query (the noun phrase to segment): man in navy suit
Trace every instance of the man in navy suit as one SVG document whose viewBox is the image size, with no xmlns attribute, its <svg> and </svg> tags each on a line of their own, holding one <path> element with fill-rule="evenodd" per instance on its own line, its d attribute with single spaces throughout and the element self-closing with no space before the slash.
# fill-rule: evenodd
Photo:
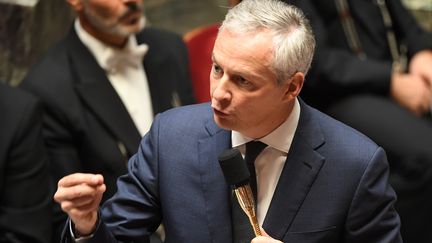
<svg viewBox="0 0 432 243">
<path fill-rule="evenodd" d="M 246 0 L 229 11 L 217 37 L 212 57 L 213 64 L 210 76 L 212 100 L 211 104 L 203 104 L 173 109 L 157 116 L 149 133 L 143 138 L 138 152 L 129 160 L 128 173 L 117 180 L 118 192 L 99 209 L 99 203 L 105 188 L 103 176 L 91 174 L 74 174 L 60 179 L 55 197 L 70 218 L 63 235 L 63 242 L 71 242 L 75 239 L 85 238 L 90 242 L 145 242 L 160 222 L 164 222 L 167 242 L 213 242 L 224 243 L 233 242 L 233 227 L 231 207 L 231 191 L 218 164 L 218 157 L 224 150 L 234 147 L 245 153 L 245 143 L 257 139 L 267 145 L 255 161 L 257 180 L 257 216 L 265 234 L 245 242 L 297 242 L 306 243 L 321 242 L 336 243 L 340 242 L 361 243 L 369 242 L 390 243 L 401 242 L 399 217 L 394 209 L 395 193 L 388 183 L 388 165 L 384 150 L 362 134 L 310 107 L 298 98 L 313 56 L 315 41 L 308 22 L 300 10 L 278 0 Z"/>
</svg>

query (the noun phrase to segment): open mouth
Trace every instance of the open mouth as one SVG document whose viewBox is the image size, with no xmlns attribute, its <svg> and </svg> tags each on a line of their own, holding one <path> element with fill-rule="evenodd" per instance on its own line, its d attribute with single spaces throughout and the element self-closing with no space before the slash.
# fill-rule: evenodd
<svg viewBox="0 0 432 243">
<path fill-rule="evenodd" d="M 139 17 L 135 17 L 137 18 L 131 18 L 128 22 L 128 24 L 134 25 L 135 24 L 139 21 Z"/>
<path fill-rule="evenodd" d="M 120 18 L 120 21 L 125 23 L 132 24 L 136 24 L 140 19 L 142 15 L 141 11 L 131 11 L 127 13 Z"/>
<path fill-rule="evenodd" d="M 214 108 L 213 109 L 214 114 L 220 117 L 228 117 L 229 115 L 229 114 L 222 112 Z"/>
</svg>

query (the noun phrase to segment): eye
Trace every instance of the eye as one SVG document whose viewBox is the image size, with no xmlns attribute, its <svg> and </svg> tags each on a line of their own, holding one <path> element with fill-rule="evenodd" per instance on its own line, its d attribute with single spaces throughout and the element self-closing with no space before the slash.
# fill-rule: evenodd
<svg viewBox="0 0 432 243">
<path fill-rule="evenodd" d="M 221 77 L 223 75 L 223 71 L 221 67 L 216 64 L 213 64 L 212 67 L 212 72 L 215 77 Z"/>
<path fill-rule="evenodd" d="M 236 76 L 232 79 L 239 85 L 245 87 L 251 87 L 252 85 L 252 83 L 243 77 L 241 76 Z"/>
</svg>

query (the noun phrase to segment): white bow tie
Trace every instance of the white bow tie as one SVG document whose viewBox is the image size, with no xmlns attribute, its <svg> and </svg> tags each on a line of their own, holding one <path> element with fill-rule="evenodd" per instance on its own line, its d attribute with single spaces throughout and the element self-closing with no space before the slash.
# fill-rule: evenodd
<svg viewBox="0 0 432 243">
<path fill-rule="evenodd" d="M 124 49 L 119 50 L 110 48 L 111 49 L 106 50 L 104 57 L 104 61 L 102 66 L 105 70 L 110 72 L 118 70 L 130 66 L 136 68 L 142 65 L 143 58 L 148 51 L 148 44 L 142 44 L 132 47 L 132 48 L 128 46 Z"/>
</svg>

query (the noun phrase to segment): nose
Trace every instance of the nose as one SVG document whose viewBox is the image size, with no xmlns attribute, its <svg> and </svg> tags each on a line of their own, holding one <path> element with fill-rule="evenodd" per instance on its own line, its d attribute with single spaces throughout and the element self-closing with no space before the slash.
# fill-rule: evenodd
<svg viewBox="0 0 432 243">
<path fill-rule="evenodd" d="M 212 95 L 211 93 L 212 98 L 219 102 L 226 102 L 231 100 L 232 96 L 230 89 L 230 86 L 229 81 L 225 76 L 218 80 L 213 80 L 213 84 Z"/>
<path fill-rule="evenodd" d="M 134 11 L 139 10 L 139 7 L 142 1 L 143 0 L 123 0 L 124 4 L 131 10 Z"/>
</svg>

